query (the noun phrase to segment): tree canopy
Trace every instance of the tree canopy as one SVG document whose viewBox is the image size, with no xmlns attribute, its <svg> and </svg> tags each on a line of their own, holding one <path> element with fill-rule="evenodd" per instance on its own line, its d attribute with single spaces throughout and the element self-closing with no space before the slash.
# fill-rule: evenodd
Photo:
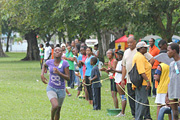
<svg viewBox="0 0 180 120">
<path fill-rule="evenodd" d="M 15 31 L 19 32 L 29 39 L 28 45 L 32 44 L 31 41 L 36 42 L 33 45 L 37 44 L 37 38 L 33 37 L 33 41 L 29 35 L 35 36 L 38 35 L 45 41 L 49 42 L 54 34 L 58 35 L 61 40 L 62 37 L 65 43 L 65 36 L 70 41 L 76 38 L 83 41 L 93 35 L 97 36 L 99 43 L 101 44 L 99 48 L 103 54 L 103 43 L 109 44 L 109 38 L 103 39 L 103 35 L 107 33 L 115 35 L 115 39 L 117 39 L 125 34 L 133 34 L 140 38 L 149 34 L 156 34 L 161 36 L 165 40 L 169 42 L 171 41 L 171 38 L 174 33 L 178 34 L 180 27 L 179 23 L 180 21 L 180 0 L 120 0 L 122 1 L 116 0 L 57 0 L 2 0 L 0 4 L 1 9 L 0 13 L 1 17 L 0 21 L 8 21 L 8 27 Z M 33 59 L 38 59 L 38 57 L 36 56 L 30 58 Z M 31 48 L 29 52 L 34 50 Z"/>
</svg>

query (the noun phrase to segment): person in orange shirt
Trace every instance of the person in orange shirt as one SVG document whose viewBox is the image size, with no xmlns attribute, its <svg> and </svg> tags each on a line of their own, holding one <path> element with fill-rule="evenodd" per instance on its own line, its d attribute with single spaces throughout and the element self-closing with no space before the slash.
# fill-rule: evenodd
<svg viewBox="0 0 180 120">
<path fill-rule="evenodd" d="M 149 49 L 149 53 L 154 57 L 159 54 L 160 50 L 155 46 L 155 39 L 151 38 L 149 41 L 150 48 Z M 156 70 L 159 64 L 159 63 L 156 59 L 152 67 L 151 73 L 152 75 L 151 80 L 153 84 L 153 90 L 152 90 L 154 98 L 156 95 L 155 81 L 154 78 L 155 70 Z M 148 95 L 151 96 L 151 87 L 148 92 Z"/>
<path fill-rule="evenodd" d="M 54 44 L 49 45 L 51 46 L 51 59 L 54 59 Z"/>
</svg>

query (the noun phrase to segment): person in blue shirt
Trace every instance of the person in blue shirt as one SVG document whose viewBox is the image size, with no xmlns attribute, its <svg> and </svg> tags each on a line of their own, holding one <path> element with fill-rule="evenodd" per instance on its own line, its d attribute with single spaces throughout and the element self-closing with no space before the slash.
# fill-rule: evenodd
<svg viewBox="0 0 180 120">
<path fill-rule="evenodd" d="M 89 99 L 89 104 L 93 104 L 93 99 L 91 85 L 88 84 L 90 84 L 90 80 L 89 79 L 91 75 L 91 70 L 92 72 L 93 67 L 90 63 L 92 57 L 94 57 L 92 54 L 92 48 L 91 47 L 87 47 L 86 52 L 87 57 L 85 63 L 86 68 L 85 77 L 85 83 L 89 85 L 86 85 L 88 93 Z"/>
</svg>

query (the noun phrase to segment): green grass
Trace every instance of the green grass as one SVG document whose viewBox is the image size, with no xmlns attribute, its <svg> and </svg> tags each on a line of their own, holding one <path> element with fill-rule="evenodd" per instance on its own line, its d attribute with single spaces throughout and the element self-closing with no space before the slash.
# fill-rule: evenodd
<svg viewBox="0 0 180 120">
<path fill-rule="evenodd" d="M 40 77 L 41 72 L 40 65 L 38 61 L 20 61 L 24 56 L 25 58 L 25 53 L 7 53 L 9 57 L 4 58 L 0 58 L 0 120 L 50 120 L 50 115 L 51 105 L 47 97 L 46 92 L 46 85 L 41 82 Z M 129 103 L 127 104 L 126 111 L 126 116 L 121 118 L 116 118 L 112 116 L 107 116 L 107 108 L 114 108 L 113 103 L 111 96 L 110 89 L 110 82 L 107 80 L 102 83 L 101 96 L 102 100 L 101 101 L 102 110 L 98 111 L 93 111 L 92 105 L 91 107 L 86 100 L 76 98 L 77 91 L 73 89 L 69 90 L 72 95 L 71 97 L 66 96 L 62 109 L 61 114 L 61 119 L 64 120 L 98 120 L 96 119 L 103 120 L 117 120 L 119 119 L 124 120 L 128 120 L 132 118 L 130 111 Z M 153 119 L 156 119 L 156 107 L 151 107 L 151 115 Z M 154 102 L 155 98 L 149 98 L 151 104 L 155 104 Z M 103 77 L 101 79 L 107 78 L 107 74 L 103 73 Z M 45 76 L 48 78 L 48 75 Z M 120 98 L 119 101 L 120 104 Z M 166 117 L 167 120 L 167 116 Z"/>
</svg>

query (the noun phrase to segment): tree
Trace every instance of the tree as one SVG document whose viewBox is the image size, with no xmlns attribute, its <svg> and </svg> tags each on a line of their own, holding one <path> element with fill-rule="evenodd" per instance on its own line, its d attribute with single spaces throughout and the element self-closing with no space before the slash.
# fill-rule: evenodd
<svg viewBox="0 0 180 120">
<path fill-rule="evenodd" d="M 1 39 L 0 42 L 0 57 L 6 57 L 7 56 L 4 52 L 2 46 Z M 0 20 L 0 35 L 1 33 L 2 23 L 2 19 L 1 19 Z M 0 11 L 2 10 L 2 6 L 3 2 L 0 2 Z M 2 15 L 0 12 L 0 18 L 1 18 Z"/>
<path fill-rule="evenodd" d="M 170 42 L 173 40 L 171 39 L 176 30 L 176 28 L 180 21 L 180 16 L 179 18 L 180 10 L 180 1 L 178 0 L 136 0 L 132 0 L 130 1 L 129 2 L 129 6 L 128 6 L 131 12 L 131 17 L 132 19 L 131 24 L 132 22 L 135 26 L 132 27 L 135 28 L 140 28 L 136 31 L 141 31 L 145 33 L 151 33 L 160 34 L 162 38 L 168 42 Z"/>
<path fill-rule="evenodd" d="M 2 20 L 2 34 L 5 34 L 7 37 L 7 43 L 6 48 L 6 52 L 9 52 L 9 41 L 11 36 L 12 30 L 12 28 L 10 26 L 10 22 L 11 21 L 7 20 L 8 21 Z"/>
<path fill-rule="evenodd" d="M 7 25 L 9 25 L 25 36 L 26 39 L 28 44 L 27 53 L 26 57 L 23 59 L 21 60 L 39 60 L 39 50 L 37 44 L 37 39 L 33 37 L 37 34 L 34 32 L 37 28 L 33 26 L 33 23 L 31 22 L 33 18 L 30 17 L 32 17 L 32 13 L 29 6 L 28 5 L 27 6 L 28 2 L 23 0 L 14 1 L 8 0 L 9 1 L 5 0 L 3 2 L 2 10 L 3 8 L 2 15 L 3 13 L 2 18 L 3 20 L 7 20 L 11 22 Z M 29 35 L 33 35 L 32 36 L 32 37 L 29 37 Z M 33 47 L 30 46 L 33 45 Z M 10 8 L 12 9 L 9 9 Z"/>
<path fill-rule="evenodd" d="M 24 35 L 26 40 L 27 40 L 28 45 L 27 50 L 27 54 L 25 58 L 21 60 L 39 60 L 39 50 L 38 48 L 36 35 L 39 34 L 45 34 L 45 35 L 52 32 L 56 30 L 55 25 L 58 21 L 57 21 L 51 17 L 53 15 L 54 9 L 54 4 L 56 4 L 57 0 L 46 1 L 42 0 L 37 1 L 31 0 L 17 0 L 13 1 L 9 0 L 3 0 L 5 1 L 3 5 L 3 19 L 10 19 L 10 25 L 17 29 L 17 31 Z"/>
</svg>

